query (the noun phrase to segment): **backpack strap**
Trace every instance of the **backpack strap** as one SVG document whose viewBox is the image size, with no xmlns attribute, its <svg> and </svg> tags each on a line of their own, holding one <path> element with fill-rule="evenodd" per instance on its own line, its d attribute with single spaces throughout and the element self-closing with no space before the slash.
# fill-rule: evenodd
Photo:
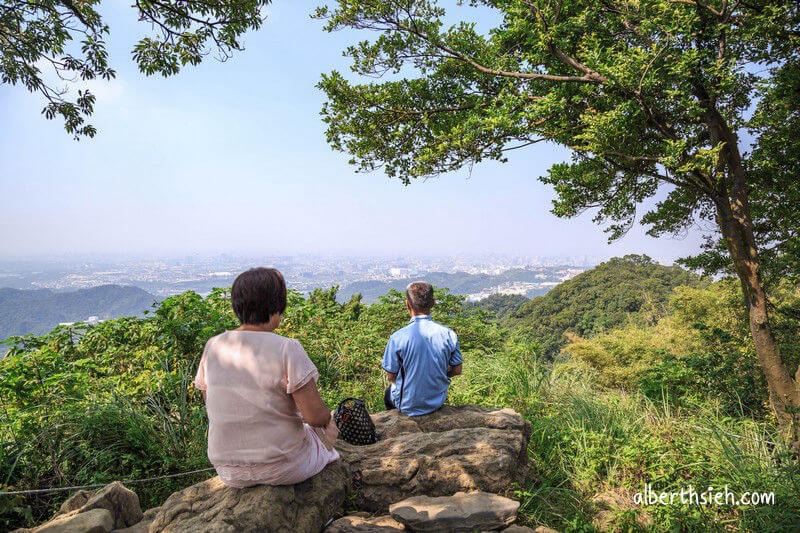
<svg viewBox="0 0 800 533">
<path fill-rule="evenodd" d="M 397 406 L 398 412 L 403 413 L 401 408 L 403 399 L 403 393 L 405 382 L 405 373 L 402 356 L 401 357 L 399 349 L 396 353 L 399 362 L 400 368 L 400 373 L 401 381 L 399 401 Z"/>
</svg>

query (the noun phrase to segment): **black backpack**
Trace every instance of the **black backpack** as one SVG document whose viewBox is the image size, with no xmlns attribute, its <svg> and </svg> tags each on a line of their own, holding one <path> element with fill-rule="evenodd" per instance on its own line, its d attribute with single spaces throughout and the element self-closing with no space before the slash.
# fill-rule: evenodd
<svg viewBox="0 0 800 533">
<path fill-rule="evenodd" d="M 365 404 L 364 400 L 357 398 L 347 398 L 340 403 L 334 412 L 333 417 L 336 424 L 339 430 L 340 437 L 348 443 L 355 445 L 367 445 L 377 442 L 377 437 L 376 430 Z"/>
</svg>

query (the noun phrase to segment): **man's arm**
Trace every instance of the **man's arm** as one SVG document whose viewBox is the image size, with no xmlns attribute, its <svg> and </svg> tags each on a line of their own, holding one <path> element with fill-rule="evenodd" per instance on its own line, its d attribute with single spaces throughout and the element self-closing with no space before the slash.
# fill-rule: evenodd
<svg viewBox="0 0 800 533">
<path fill-rule="evenodd" d="M 390 337 L 387 343 L 382 360 L 382 367 L 386 373 L 387 378 L 390 382 L 394 383 L 396 379 L 399 367 L 399 364 L 396 351 L 395 350 L 392 337 Z M 395 372 L 390 372 L 389 369 L 395 369 Z"/>
<path fill-rule="evenodd" d="M 453 377 L 462 373 L 462 364 L 459 364 L 455 366 L 448 366 L 447 375 L 449 377 Z"/>
<path fill-rule="evenodd" d="M 456 334 L 450 329 L 450 338 L 452 345 L 450 356 L 448 361 L 447 374 L 448 377 L 453 377 L 462 373 L 462 355 L 460 351 L 460 346 Z"/>
</svg>

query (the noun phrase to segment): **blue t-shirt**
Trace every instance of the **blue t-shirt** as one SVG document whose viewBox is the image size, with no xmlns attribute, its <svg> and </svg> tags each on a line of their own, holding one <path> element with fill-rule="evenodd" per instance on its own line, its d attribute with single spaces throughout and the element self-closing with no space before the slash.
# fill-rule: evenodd
<svg viewBox="0 0 800 533">
<path fill-rule="evenodd" d="M 427 414 L 441 407 L 446 399 L 450 380 L 447 374 L 447 368 L 462 364 L 462 357 L 456 334 L 450 329 L 433 321 L 429 315 L 417 315 L 412 318 L 409 324 L 393 333 L 388 341 L 383 358 L 382 365 L 384 370 L 397 375 L 395 383 L 391 387 L 392 400 L 402 413 L 413 416 Z M 404 369 L 405 378 L 400 370 L 402 365 Z"/>
</svg>

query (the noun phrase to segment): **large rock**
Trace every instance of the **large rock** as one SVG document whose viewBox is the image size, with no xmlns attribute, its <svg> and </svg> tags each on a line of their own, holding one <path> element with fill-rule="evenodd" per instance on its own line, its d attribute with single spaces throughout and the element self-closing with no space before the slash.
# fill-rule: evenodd
<svg viewBox="0 0 800 533">
<path fill-rule="evenodd" d="M 114 517 L 111 511 L 97 508 L 83 512 L 76 510 L 69 513 L 56 516 L 54 519 L 31 530 L 24 530 L 32 533 L 108 533 L 113 530 L 114 522 Z"/>
<path fill-rule="evenodd" d="M 154 508 L 144 512 L 142 520 L 133 526 L 121 529 L 115 529 L 113 533 L 149 533 L 150 524 L 154 521 L 156 516 L 160 510 L 160 506 L 159 508 Z"/>
<path fill-rule="evenodd" d="M 79 490 L 71 495 L 61 506 L 57 515 L 66 514 L 79 509 L 88 502 L 91 497 L 95 495 L 97 491 Z"/>
<path fill-rule="evenodd" d="M 360 512 L 345 516 L 331 523 L 324 531 L 324 533 L 399 533 L 405 531 L 405 526 L 398 522 L 388 515 L 374 517 L 366 513 Z"/>
<path fill-rule="evenodd" d="M 53 519 L 31 530 L 18 530 L 27 532 L 46 533 L 66 532 L 73 533 L 94 533 L 131 527 L 141 522 L 143 515 L 137 495 L 125 487 L 121 482 L 115 481 L 97 491 L 79 491 L 70 496 L 61 506 L 59 511 Z"/>
<path fill-rule="evenodd" d="M 430 415 L 411 417 L 400 414 L 395 410 L 378 413 L 372 417 L 380 438 L 377 443 L 365 446 L 353 446 L 341 441 L 336 443 L 343 460 L 350 464 L 355 492 L 354 503 L 358 509 L 379 512 L 387 512 L 389 505 L 414 495 L 445 496 L 458 492 L 478 490 L 502 494 L 510 489 L 513 482 L 522 480 L 526 471 L 530 425 L 521 415 L 510 409 L 488 409 L 467 405 L 457 407 L 445 406 Z"/>
<path fill-rule="evenodd" d="M 269 486 L 265 485 L 242 489 L 231 488 L 215 477 L 172 494 L 162 506 L 150 526 L 150 532 L 279 532 L 320 531 L 329 520 L 341 512 L 350 486 L 350 476 L 346 465 L 338 461 L 327 466 L 322 472 L 300 484 L 287 486 Z"/>
<path fill-rule="evenodd" d="M 494 530 L 505 528 L 515 520 L 519 502 L 498 495 L 479 491 L 470 493 L 457 492 L 454 496 L 440 497 L 416 496 L 391 505 L 389 511 L 393 518 L 415 532 L 446 532 L 450 533 Z"/>
<path fill-rule="evenodd" d="M 139 523 L 142 519 L 143 515 L 140 505 L 139 499 L 136 493 L 128 489 L 120 481 L 115 481 L 101 489 L 89 498 L 84 505 L 80 507 L 79 512 L 82 513 L 95 509 L 105 509 L 112 513 L 114 520 L 114 529 L 120 529 L 132 526 Z"/>
</svg>

